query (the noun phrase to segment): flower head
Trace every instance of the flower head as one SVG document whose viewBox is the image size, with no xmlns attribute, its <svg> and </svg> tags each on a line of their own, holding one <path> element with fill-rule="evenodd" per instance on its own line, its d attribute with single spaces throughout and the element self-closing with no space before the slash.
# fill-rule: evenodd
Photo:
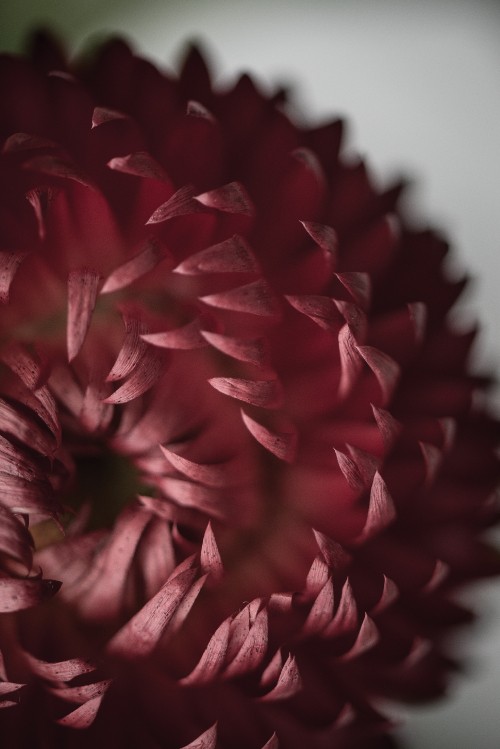
<svg viewBox="0 0 500 749">
<path fill-rule="evenodd" d="M 350 163 L 340 154 L 341 121 L 311 128 L 296 126 L 285 114 L 282 94 L 264 95 L 246 75 L 227 91 L 214 90 L 202 55 L 192 48 L 177 79 L 168 77 L 114 39 L 85 59 L 69 62 L 49 38 L 38 36 L 28 58 L 3 57 L 0 62 L 0 612 L 0 735 L 17 747 L 138 747 L 145 749 L 287 749 L 385 746 L 390 722 L 379 710 L 383 699 L 420 700 L 442 692 L 452 663 L 442 642 L 447 630 L 470 616 L 453 598 L 459 584 L 500 570 L 499 557 L 480 537 L 499 517 L 492 495 L 498 479 L 497 424 L 477 402 L 488 381 L 469 372 L 467 359 L 475 334 L 454 331 L 448 313 L 466 282 L 449 280 L 442 268 L 448 245 L 433 231 L 411 229 L 397 205 L 402 186 L 376 190 L 363 162 Z"/>
</svg>

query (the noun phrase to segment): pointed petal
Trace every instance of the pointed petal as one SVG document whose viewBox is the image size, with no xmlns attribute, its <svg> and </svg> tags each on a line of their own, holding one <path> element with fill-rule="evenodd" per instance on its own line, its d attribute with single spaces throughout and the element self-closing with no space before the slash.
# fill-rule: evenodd
<svg viewBox="0 0 500 749">
<path fill-rule="evenodd" d="M 37 605 L 43 601 L 51 597 L 59 590 L 61 583 L 57 581 L 53 580 L 37 578 L 0 578 L 0 613 L 6 613 L 26 609 Z"/>
<path fill-rule="evenodd" d="M 207 346 L 207 342 L 200 332 L 200 319 L 196 319 L 180 327 L 171 330 L 141 335 L 141 339 L 154 346 L 170 349 L 187 350 L 202 348 Z"/>
<path fill-rule="evenodd" d="M 96 671 L 96 666 L 89 661 L 81 658 L 76 658 L 58 662 L 48 662 L 40 660 L 31 654 L 26 652 L 24 653 L 32 672 L 44 679 L 57 682 L 68 682 L 78 676 Z"/>
<path fill-rule="evenodd" d="M 277 408 L 283 404 L 283 390 L 281 384 L 277 379 L 263 380 L 252 380 L 240 378 L 226 377 L 215 377 L 207 380 L 213 388 L 222 393 L 238 400 L 257 406 L 270 409 Z"/>
<path fill-rule="evenodd" d="M 217 733 L 216 724 L 215 724 L 197 738 L 188 744 L 183 746 L 181 749 L 215 749 L 217 740 Z"/>
<path fill-rule="evenodd" d="M 179 683 L 183 685 L 194 685 L 198 686 L 210 683 L 219 673 L 223 665 L 225 659 L 228 641 L 230 626 L 230 622 L 227 618 L 218 628 L 212 636 L 203 653 L 198 663 L 189 675 L 179 680 Z"/>
<path fill-rule="evenodd" d="M 221 579 L 224 571 L 221 558 L 210 521 L 205 531 L 200 553 L 200 564 L 204 573 L 211 575 L 212 579 L 217 581 Z"/>
<path fill-rule="evenodd" d="M 365 310 L 369 307 L 371 296 L 371 281 L 369 276 L 367 273 L 359 272 L 342 272 L 335 275 L 350 294 L 353 300 Z"/>
<path fill-rule="evenodd" d="M 137 365 L 128 378 L 113 394 L 106 398 L 104 402 L 114 404 L 125 403 L 138 397 L 147 391 L 158 381 L 165 371 L 166 360 L 162 352 L 150 347 L 148 347 Z"/>
<path fill-rule="evenodd" d="M 107 679 L 83 685 L 56 687 L 50 688 L 51 693 L 69 702 L 79 704 L 83 704 L 96 697 L 103 696 L 111 684 L 111 680 Z"/>
<path fill-rule="evenodd" d="M 336 572 L 342 572 L 347 567 L 351 560 L 351 555 L 347 552 L 342 545 L 325 535 L 313 529 L 313 532 L 317 543 L 323 557 L 329 568 Z"/>
<path fill-rule="evenodd" d="M 98 127 L 100 125 L 117 120 L 125 120 L 129 119 L 129 116 L 119 111 L 103 107 L 95 107 L 93 112 L 92 121 L 92 128 Z"/>
<path fill-rule="evenodd" d="M 318 555 L 313 562 L 307 576 L 305 590 L 309 597 L 316 598 L 324 586 L 328 582 L 329 576 L 329 569 L 322 558 Z"/>
<path fill-rule="evenodd" d="M 241 414 L 243 422 L 250 433 L 262 446 L 281 460 L 291 463 L 295 460 L 297 450 L 298 436 L 296 431 L 282 432 L 271 431 L 250 417 L 242 409 Z"/>
<path fill-rule="evenodd" d="M 232 237 L 189 256 L 173 270 L 178 273 L 188 275 L 194 275 L 206 273 L 258 273 L 259 267 L 256 257 L 245 239 L 237 234 Z"/>
<path fill-rule="evenodd" d="M 261 664 L 267 651 L 268 641 L 268 618 L 266 609 L 262 609 L 257 616 L 257 617 L 240 649 L 231 661 L 224 672 L 224 676 L 228 678 L 232 678 L 246 674 L 258 668 Z"/>
<path fill-rule="evenodd" d="M 165 246 L 155 238 L 147 240 L 139 253 L 129 260 L 111 272 L 111 274 L 107 277 L 99 294 L 104 294 L 111 293 L 124 288 L 143 276 L 156 267 L 161 261 L 167 261 L 170 268 L 173 264 L 173 258 Z"/>
<path fill-rule="evenodd" d="M 168 175 L 160 164 L 146 151 L 138 151 L 125 156 L 115 157 L 110 160 L 107 165 L 110 169 L 143 178 L 154 179 L 166 182 L 170 182 Z"/>
<path fill-rule="evenodd" d="M 302 686 L 301 679 L 296 663 L 295 658 L 291 655 L 289 655 L 282 669 L 275 687 L 269 692 L 260 698 L 260 702 L 272 702 L 287 699 L 293 696 L 299 692 Z"/>
<path fill-rule="evenodd" d="M 399 590 L 394 582 L 384 574 L 384 581 L 382 593 L 379 600 L 369 613 L 373 616 L 383 611 L 395 601 L 399 596 Z"/>
<path fill-rule="evenodd" d="M 78 354 L 82 346 L 89 328 L 97 297 L 97 291 L 100 278 L 96 271 L 88 269 L 83 269 L 70 272 L 68 279 L 68 305 L 67 338 L 68 361 L 72 361 Z"/>
<path fill-rule="evenodd" d="M 223 309 L 266 317 L 278 317 L 281 311 L 280 305 L 276 296 L 265 280 L 260 279 L 251 283 L 225 291 L 200 297 L 201 301 L 210 306 Z"/>
<path fill-rule="evenodd" d="M 154 597 L 149 600 L 112 638 L 107 645 L 107 652 L 112 655 L 118 655 L 133 659 L 148 656 L 154 650 L 167 626 L 173 617 L 190 588 L 196 575 L 196 571 L 192 569 L 186 569 L 179 574 L 170 577 Z"/>
<path fill-rule="evenodd" d="M 278 739 L 276 733 L 273 733 L 273 734 L 267 742 L 263 745 L 262 749 L 280 749 L 280 747 Z"/>
<path fill-rule="evenodd" d="M 167 447 L 160 445 L 160 448 L 171 465 L 177 470 L 193 480 L 211 487 L 224 487 L 232 484 L 236 478 L 231 476 L 228 472 L 227 467 L 227 462 L 208 464 L 203 464 L 190 460 L 183 456 L 177 454 Z"/>
<path fill-rule="evenodd" d="M 85 703 L 64 717 L 56 722 L 63 726 L 82 730 L 89 727 L 93 723 L 98 711 L 104 695 L 102 694 Z"/>
<path fill-rule="evenodd" d="M 0 303 L 7 303 L 9 300 L 9 293 L 10 287 L 20 265 L 29 253 L 28 252 L 14 251 L 0 251 Z"/>
<path fill-rule="evenodd" d="M 363 478 L 360 473 L 356 464 L 351 458 L 344 453 L 334 448 L 338 463 L 347 483 L 352 490 L 356 492 L 362 491 L 365 485 Z"/>
<path fill-rule="evenodd" d="M 382 393 L 384 406 L 389 401 L 395 388 L 400 375 L 400 367 L 396 361 L 380 350 L 370 346 L 358 346 L 357 349 L 376 377 L 379 383 Z"/>
<path fill-rule="evenodd" d="M 366 614 L 365 614 L 357 637 L 352 647 L 345 653 L 341 657 L 342 660 L 349 660 L 361 655 L 376 645 L 380 638 L 378 630 L 372 619 Z"/>
<path fill-rule="evenodd" d="M 301 221 L 302 224 L 307 232 L 318 246 L 323 250 L 335 258 L 338 246 L 338 239 L 337 234 L 333 228 L 327 225 L 321 223 L 309 221 Z"/>
<path fill-rule="evenodd" d="M 263 338 L 247 339 L 242 339 L 216 333 L 209 331 L 201 330 L 201 335 L 209 344 L 223 353 L 236 359 L 241 361 L 248 362 L 257 366 L 262 366 L 268 363 L 269 359 L 269 346 L 267 340 Z"/>
<path fill-rule="evenodd" d="M 338 339 L 341 368 L 341 375 L 339 383 L 339 397 L 343 398 L 348 395 L 356 383 L 363 367 L 363 362 L 360 353 L 360 348 L 348 324 L 345 324 L 341 329 L 338 335 Z"/>
<path fill-rule="evenodd" d="M 387 410 L 375 407 L 372 403 L 372 409 L 375 419 L 383 440 L 385 448 L 388 450 L 392 447 L 394 443 L 401 431 L 401 425 Z"/>
<path fill-rule="evenodd" d="M 86 187 L 95 188 L 88 175 L 83 172 L 77 165 L 66 158 L 53 154 L 42 154 L 34 157 L 23 163 L 23 169 L 33 170 L 49 176 L 74 181 Z"/>
<path fill-rule="evenodd" d="M 343 322 L 335 302 L 331 297 L 318 295 L 286 295 L 286 299 L 294 309 L 308 317 L 323 329 L 329 331 L 337 331 Z"/>
<path fill-rule="evenodd" d="M 255 211 L 253 204 L 245 189 L 241 183 L 237 182 L 232 182 L 213 190 L 197 195 L 194 199 L 206 207 L 215 209 L 224 212 L 253 216 Z"/>
<path fill-rule="evenodd" d="M 311 635 L 316 634 L 322 631 L 332 619 L 333 615 L 334 599 L 333 581 L 329 578 L 317 596 L 302 628 L 302 632 L 306 635 Z"/>
<path fill-rule="evenodd" d="M 388 492 L 387 487 L 378 470 L 374 477 L 370 494 L 370 498 L 368 512 L 365 524 L 361 534 L 360 538 L 364 540 L 370 538 L 385 529 L 396 517 L 396 510 L 392 499 Z"/>
<path fill-rule="evenodd" d="M 194 213 L 198 213 L 204 210 L 198 201 L 194 199 L 194 192 L 192 187 L 188 185 L 182 187 L 173 194 L 166 202 L 162 204 L 155 210 L 146 223 L 147 224 L 154 224 L 163 222 L 179 216 L 190 215 Z"/>
<path fill-rule="evenodd" d="M 358 623 L 358 611 L 352 588 L 349 579 L 346 580 L 343 587 L 340 601 L 337 610 L 333 619 L 323 631 L 324 637 L 335 637 L 355 629 Z"/>
</svg>

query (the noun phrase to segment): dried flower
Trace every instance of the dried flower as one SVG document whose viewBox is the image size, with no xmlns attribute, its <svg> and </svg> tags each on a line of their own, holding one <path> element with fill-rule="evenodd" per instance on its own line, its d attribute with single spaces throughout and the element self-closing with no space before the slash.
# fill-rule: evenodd
<svg viewBox="0 0 500 749">
<path fill-rule="evenodd" d="M 313 749 L 390 746 L 390 722 L 379 709 L 384 699 L 421 700 L 441 694 L 453 663 L 446 651 L 445 633 L 471 616 L 454 600 L 457 585 L 500 570 L 499 557 L 480 537 L 499 517 L 492 497 L 498 477 L 497 424 L 476 401 L 489 381 L 469 372 L 467 359 L 475 334 L 454 331 L 448 313 L 466 282 L 449 280 L 442 268 L 448 245 L 432 231 L 412 229 L 397 206 L 401 185 L 379 192 L 361 162 L 349 163 L 339 155 L 342 122 L 311 128 L 295 126 L 283 112 L 283 92 L 265 96 L 246 75 L 227 91 L 214 91 L 201 53 L 192 48 L 177 79 L 169 78 L 116 39 L 84 59 L 68 64 L 56 44 L 39 34 L 27 59 L 3 56 L 0 65 L 0 330 L 0 652 L 0 734 L 9 747 L 185 749 Z"/>
</svg>

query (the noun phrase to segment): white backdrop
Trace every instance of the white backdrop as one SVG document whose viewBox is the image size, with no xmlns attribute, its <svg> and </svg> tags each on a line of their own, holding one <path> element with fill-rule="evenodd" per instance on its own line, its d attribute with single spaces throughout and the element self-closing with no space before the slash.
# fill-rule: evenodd
<svg viewBox="0 0 500 749">
<path fill-rule="evenodd" d="M 485 326 L 479 351 L 481 361 L 496 369 L 500 362 L 500 343 L 497 334 L 500 305 L 498 287 L 500 276 L 500 4 L 492 0 L 296 0 L 174 0 L 166 3 L 159 0 L 113 0 L 109 2 L 58 0 L 39 2 L 5 0 L 0 16 L 7 46 L 17 45 L 23 32 L 34 19 L 55 22 L 71 41 L 79 43 L 91 32 L 104 29 L 122 31 L 135 40 L 143 53 L 172 67 L 182 50 L 182 40 L 196 38 L 206 42 L 222 78 L 245 69 L 256 72 L 262 81 L 292 83 L 300 109 L 312 120 L 341 113 L 349 118 L 352 149 L 366 155 L 383 182 L 396 173 L 405 173 L 417 180 L 411 196 L 418 215 L 446 231 L 455 248 L 458 262 L 478 280 L 467 301 L 467 314 L 479 315 Z M 471 598 L 483 612 L 482 622 L 459 643 L 468 652 L 471 674 L 452 689 L 453 700 L 410 714 L 401 733 L 409 749 L 497 749 L 500 745 L 500 584 L 488 582 Z"/>
</svg>

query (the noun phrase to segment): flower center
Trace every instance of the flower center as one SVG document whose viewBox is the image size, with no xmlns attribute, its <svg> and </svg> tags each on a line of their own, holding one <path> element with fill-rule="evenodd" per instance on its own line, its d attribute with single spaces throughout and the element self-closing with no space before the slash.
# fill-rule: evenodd
<svg viewBox="0 0 500 749">
<path fill-rule="evenodd" d="M 139 493 L 148 493 L 148 487 L 141 480 L 141 476 L 129 458 L 117 454 L 104 445 L 99 445 L 91 452 L 74 456 L 75 466 L 74 476 L 62 501 L 77 512 L 84 504 L 89 506 L 90 514 L 87 525 L 87 530 L 92 530 L 112 527 L 116 519 L 125 506 Z"/>
</svg>

